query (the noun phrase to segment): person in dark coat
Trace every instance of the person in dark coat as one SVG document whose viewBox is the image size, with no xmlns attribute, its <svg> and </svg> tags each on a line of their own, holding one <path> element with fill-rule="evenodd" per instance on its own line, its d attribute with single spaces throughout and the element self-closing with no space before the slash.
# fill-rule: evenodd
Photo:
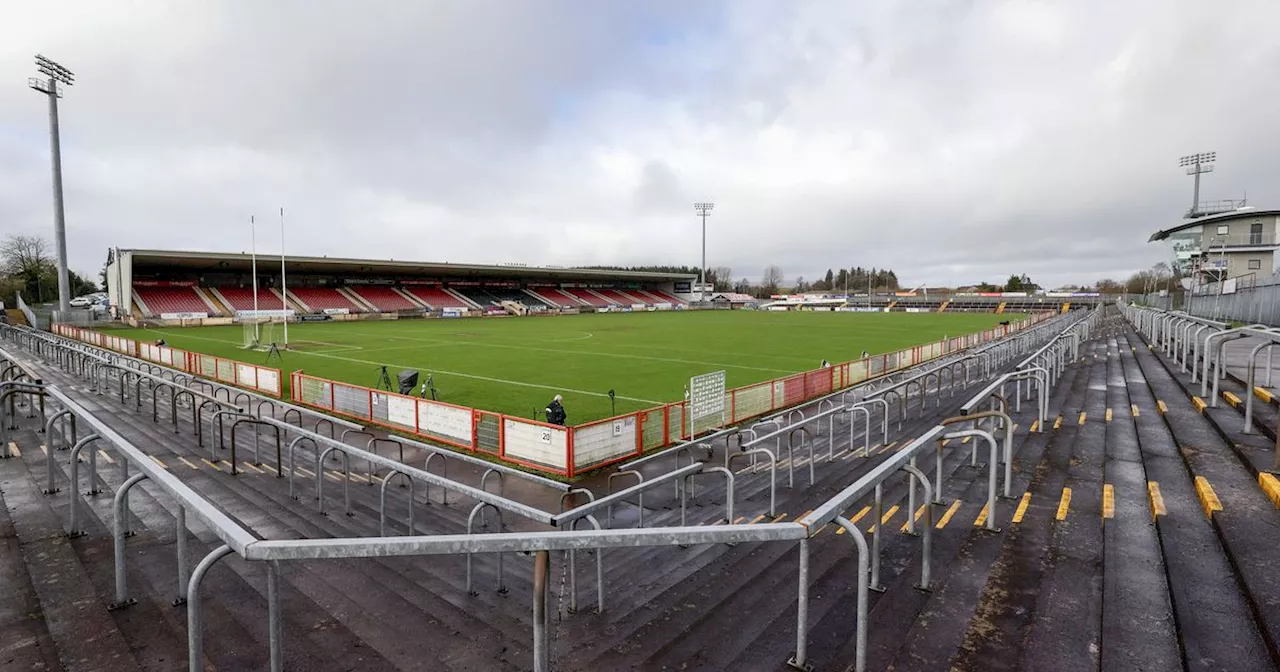
<svg viewBox="0 0 1280 672">
<path fill-rule="evenodd" d="M 562 404 L 562 396 L 557 394 L 545 409 L 546 418 L 548 423 L 559 425 L 564 425 L 567 418 L 567 414 Z"/>
</svg>

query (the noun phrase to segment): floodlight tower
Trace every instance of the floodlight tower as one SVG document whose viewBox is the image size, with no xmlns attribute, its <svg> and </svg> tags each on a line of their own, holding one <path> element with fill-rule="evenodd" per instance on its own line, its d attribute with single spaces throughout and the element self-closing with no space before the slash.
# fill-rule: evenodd
<svg viewBox="0 0 1280 672">
<path fill-rule="evenodd" d="M 1194 186 L 1192 206 L 1188 213 L 1189 218 L 1197 217 L 1199 212 L 1200 175 L 1204 173 L 1213 172 L 1213 164 L 1216 159 L 1216 152 L 1204 152 L 1180 157 L 1179 165 L 1185 168 L 1187 175 L 1194 175 Z"/>
<path fill-rule="evenodd" d="M 29 87 L 48 96 L 55 227 L 55 242 L 58 260 L 58 278 L 59 312 L 64 315 L 70 311 L 70 287 L 68 274 L 60 149 L 58 110 L 57 100 L 62 95 L 59 84 L 69 86 L 74 84 L 74 74 L 63 66 L 37 53 L 35 61 L 39 72 L 48 77 L 47 81 L 39 78 L 29 78 Z"/>
<path fill-rule="evenodd" d="M 702 221 L 702 259 L 700 271 L 700 285 L 702 285 L 699 291 L 700 300 L 702 298 L 705 291 L 706 250 L 706 218 L 714 207 L 714 203 L 710 202 L 698 202 L 694 204 L 695 211 Z"/>
</svg>

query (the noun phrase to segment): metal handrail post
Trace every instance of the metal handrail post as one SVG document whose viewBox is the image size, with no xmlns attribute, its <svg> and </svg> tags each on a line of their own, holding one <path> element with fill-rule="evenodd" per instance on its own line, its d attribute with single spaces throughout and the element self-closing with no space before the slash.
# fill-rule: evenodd
<svg viewBox="0 0 1280 672">
<path fill-rule="evenodd" d="M 197 566 L 188 583 L 187 596 L 188 662 L 189 672 L 204 672 L 203 657 L 202 620 L 201 600 L 199 589 L 205 575 L 212 566 L 221 558 L 232 553 L 231 547 L 225 544 L 216 548 L 206 555 Z"/>
<path fill-rule="evenodd" d="M 114 515 L 113 527 L 114 547 L 116 601 L 108 607 L 113 610 L 136 604 L 136 599 L 128 598 L 127 583 L 127 577 L 125 565 L 125 539 L 128 533 L 126 520 L 129 515 L 127 495 L 130 489 L 139 482 L 147 478 L 147 473 L 138 473 L 128 478 L 120 487 L 115 494 L 113 503 Z"/>
</svg>

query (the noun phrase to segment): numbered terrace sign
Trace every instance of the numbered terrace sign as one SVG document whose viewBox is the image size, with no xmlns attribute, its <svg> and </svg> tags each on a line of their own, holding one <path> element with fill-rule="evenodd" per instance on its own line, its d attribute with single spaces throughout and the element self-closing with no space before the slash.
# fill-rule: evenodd
<svg viewBox="0 0 1280 672">
<path fill-rule="evenodd" d="M 691 438 L 704 431 L 721 427 L 724 423 L 726 382 L 724 370 L 692 377 L 690 382 L 689 407 L 689 425 Z"/>
</svg>

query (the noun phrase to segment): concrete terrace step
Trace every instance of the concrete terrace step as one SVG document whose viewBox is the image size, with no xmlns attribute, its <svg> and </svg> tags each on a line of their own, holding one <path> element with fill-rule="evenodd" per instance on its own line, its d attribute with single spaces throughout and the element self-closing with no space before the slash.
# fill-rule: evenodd
<svg viewBox="0 0 1280 672">
<path fill-rule="evenodd" d="M 20 459 L 0 460 L 0 485 L 27 571 L 61 667 L 68 670 L 142 670 L 133 657 L 125 638 L 100 599 L 54 514 L 48 508 L 40 487 Z"/>
<path fill-rule="evenodd" d="M 1195 494 L 1208 518 L 1206 522 L 1221 545 L 1248 612 L 1242 619 L 1257 627 L 1271 664 L 1280 668 L 1280 577 L 1276 577 L 1277 561 L 1269 540 L 1280 536 L 1280 514 L 1258 484 L 1254 470 L 1222 435 L 1233 436 L 1229 427 L 1214 427 L 1211 417 L 1179 404 L 1171 407 L 1163 419 L 1176 438 L 1182 463 L 1189 479 L 1194 479 Z M 1155 394 L 1173 396 L 1184 390 L 1183 381 L 1160 355 L 1140 348 L 1136 358 Z"/>
<path fill-rule="evenodd" d="M 1047 516 L 1045 509 L 1056 506 L 1053 495 L 1060 491 L 1066 473 L 1046 466 L 1053 463 L 1065 464 L 1079 427 L 1066 422 L 1051 433 L 1040 459 L 1034 462 L 1035 472 L 1028 485 L 1033 496 L 1021 524 L 1012 525 L 1006 535 L 971 534 L 958 552 L 959 559 L 944 576 L 914 625 L 905 632 L 892 663 L 895 670 L 936 670 L 954 665 L 964 670 L 970 667 L 966 654 L 986 662 L 987 647 L 1003 652 L 1012 647 L 1016 656 L 1029 616 L 1033 611 L 1041 574 L 1024 572 L 1039 569 L 1040 558 L 1048 546 L 1048 529 L 1034 524 Z M 1051 408 L 1075 410 L 1081 403 L 1089 381 L 1089 363 L 1073 371 L 1051 400 Z M 1041 535 L 1024 545 L 1023 536 L 1037 533 Z M 1057 474 L 1059 481 L 1044 482 L 1051 474 Z"/>
<path fill-rule="evenodd" d="M 151 499 L 145 481 L 131 491 L 131 511 L 136 515 L 143 508 L 147 512 L 133 523 L 136 535 L 126 542 L 126 566 L 131 596 L 138 600 L 137 605 L 111 613 L 144 669 L 170 670 L 186 657 L 185 610 L 172 607 L 177 569 L 172 544 L 173 519 L 163 506 L 141 507 L 144 502 L 164 502 L 165 498 Z M 256 565 L 251 573 L 239 560 L 229 559 L 214 569 L 205 585 L 209 587 L 204 612 L 206 630 L 234 644 L 205 651 L 217 668 L 243 669 L 260 664 L 265 648 L 265 581 L 259 576 L 251 589 L 238 575 L 261 573 Z M 378 663 L 340 624 L 307 616 L 306 606 L 315 607 L 290 600 L 296 606 L 285 615 L 286 621 L 297 627 L 299 641 L 286 646 L 286 661 L 313 670 L 323 661 L 347 660 L 363 669 L 378 669 Z M 81 504 L 81 527 L 90 534 L 72 542 L 82 564 L 96 585 L 103 605 L 114 599 L 114 567 L 109 523 L 101 521 L 102 506 Z M 123 480 L 113 477 L 114 470 L 101 471 L 108 494 L 98 497 L 109 500 L 111 491 Z M 213 547 L 193 539 L 190 550 L 192 564 Z M 61 525 L 65 518 L 65 505 L 54 508 L 53 503 L 66 501 L 61 496 L 45 500 Z M 43 455 L 32 438 L 23 456 Z M 30 473 L 44 475 L 44 462 L 40 460 Z M 168 532 L 149 533 L 147 525 Z M 65 479 L 59 471 L 57 482 L 66 487 Z M 239 565 L 236 576 L 225 568 Z M 189 519 L 190 527 L 199 527 L 194 519 Z M 243 577 L 253 584 L 255 577 Z"/>
</svg>

